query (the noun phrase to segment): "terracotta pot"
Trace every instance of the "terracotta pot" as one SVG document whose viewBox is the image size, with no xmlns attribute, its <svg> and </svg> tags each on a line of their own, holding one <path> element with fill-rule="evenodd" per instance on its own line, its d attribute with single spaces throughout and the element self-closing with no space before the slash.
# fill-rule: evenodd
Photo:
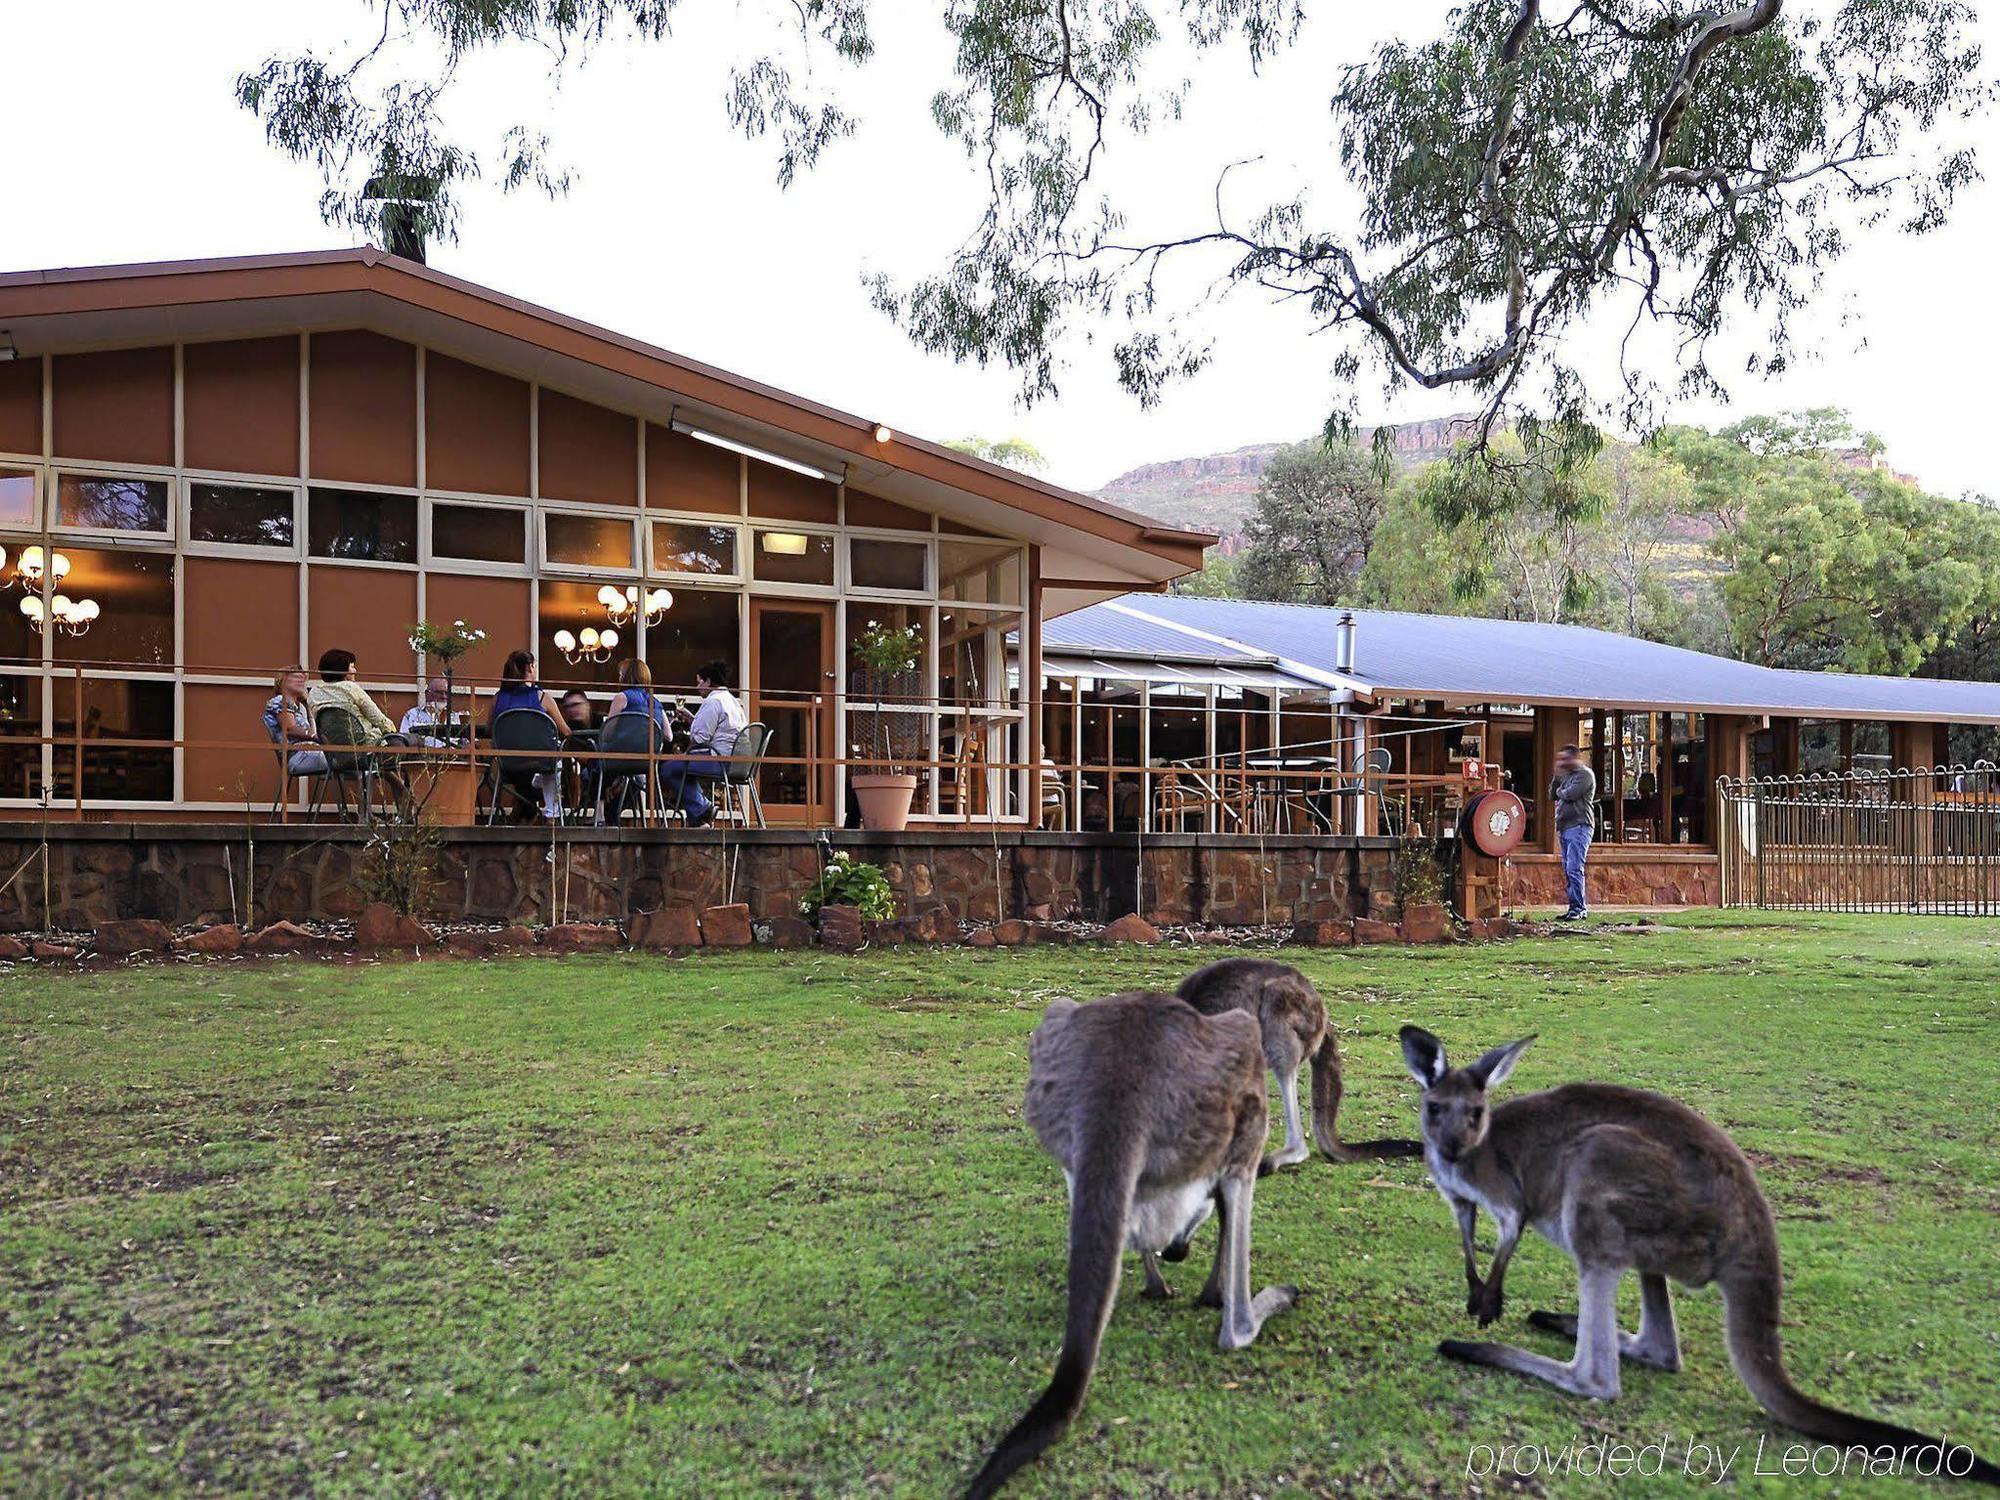
<svg viewBox="0 0 2000 1500">
<path fill-rule="evenodd" d="M 850 775 L 849 782 L 858 803 L 864 828 L 879 831 L 902 831 L 907 827 L 910 809 L 919 779 L 915 774 L 858 772 Z"/>
</svg>

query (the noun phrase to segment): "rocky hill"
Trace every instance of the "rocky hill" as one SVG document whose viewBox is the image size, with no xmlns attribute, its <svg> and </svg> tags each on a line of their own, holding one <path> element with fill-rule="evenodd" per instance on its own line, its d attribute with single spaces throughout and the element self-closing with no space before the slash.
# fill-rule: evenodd
<svg viewBox="0 0 2000 1500">
<path fill-rule="evenodd" d="M 1222 453 L 1143 465 L 1115 478 L 1097 492 L 1101 497 L 1171 524 L 1210 530 L 1226 536 L 1239 532 L 1253 505 L 1258 483 L 1271 458 L 1285 444 L 1265 442 Z M 1395 430 L 1394 445 L 1405 466 L 1414 466 L 1442 456 L 1465 432 L 1469 417 L 1457 416 L 1399 425 Z M 1356 438 L 1363 447 L 1373 441 L 1373 429 L 1363 429 Z"/>
</svg>

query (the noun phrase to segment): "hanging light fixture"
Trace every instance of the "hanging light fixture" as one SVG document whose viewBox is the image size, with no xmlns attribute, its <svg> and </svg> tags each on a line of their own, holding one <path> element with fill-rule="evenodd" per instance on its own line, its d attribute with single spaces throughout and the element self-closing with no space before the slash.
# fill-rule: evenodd
<svg viewBox="0 0 2000 1500">
<path fill-rule="evenodd" d="M 39 588 L 44 572 L 48 573 L 51 583 L 59 586 L 71 571 L 72 564 L 67 556 L 59 552 L 46 554 L 41 546 L 30 546 L 22 550 L 17 563 L 17 570 L 24 585 Z"/>
<path fill-rule="evenodd" d="M 673 602 L 671 592 L 661 587 L 644 591 L 634 584 L 621 589 L 612 585 L 604 585 L 598 592 L 597 598 L 614 625 L 625 625 L 641 613 L 649 626 L 658 625 Z"/>
<path fill-rule="evenodd" d="M 573 665 L 581 662 L 602 663 L 609 660 L 621 638 L 615 629 L 600 630 L 587 626 L 576 634 L 566 629 L 558 630 L 552 638 L 554 644 L 568 662 Z"/>
</svg>

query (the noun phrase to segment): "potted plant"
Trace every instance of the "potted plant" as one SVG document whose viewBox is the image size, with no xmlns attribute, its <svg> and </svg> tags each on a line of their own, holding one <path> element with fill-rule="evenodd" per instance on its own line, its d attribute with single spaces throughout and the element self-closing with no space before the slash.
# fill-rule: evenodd
<svg viewBox="0 0 2000 1500">
<path fill-rule="evenodd" d="M 849 778 L 866 829 L 899 832 L 906 827 L 919 777 L 899 768 L 915 757 L 916 741 L 926 721 L 922 714 L 890 709 L 887 704 L 897 698 L 909 703 L 918 696 L 922 686 L 918 670 L 923 654 L 922 632 L 916 625 L 897 628 L 871 619 L 853 642 L 854 671 L 851 692 L 873 706 L 854 713 L 856 729 L 869 745 L 875 765 L 852 772 Z"/>
<path fill-rule="evenodd" d="M 435 663 L 448 683 L 445 707 L 446 721 L 450 719 L 455 662 L 474 646 L 485 641 L 487 633 L 482 629 L 469 628 L 464 620 L 455 620 L 449 630 L 440 629 L 427 621 L 419 621 L 412 628 L 408 641 L 410 648 L 420 659 L 420 664 Z"/>
</svg>

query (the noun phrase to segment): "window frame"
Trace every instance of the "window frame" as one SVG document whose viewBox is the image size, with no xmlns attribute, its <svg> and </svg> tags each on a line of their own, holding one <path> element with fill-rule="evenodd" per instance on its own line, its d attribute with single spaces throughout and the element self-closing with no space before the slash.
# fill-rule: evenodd
<svg viewBox="0 0 2000 1500">
<path fill-rule="evenodd" d="M 641 540 L 636 529 L 639 517 L 637 507 L 586 506 L 537 502 L 535 506 L 535 555 L 539 576 L 553 576 L 566 580 L 600 578 L 609 582 L 612 578 L 636 580 L 644 576 L 642 568 Z M 630 563 L 626 566 L 569 563 L 551 559 L 549 552 L 548 522 L 551 517 L 622 522 L 628 531 Z"/>
<path fill-rule="evenodd" d="M 38 457 L 21 457 L 0 453 L 0 469 L 29 471 L 34 481 L 35 490 L 30 517 L 27 521 L 17 524 L 0 519 L 0 530 L 11 534 L 28 533 L 41 533 L 47 530 L 49 515 L 50 483 L 48 462 Z"/>
<path fill-rule="evenodd" d="M 685 581 L 691 585 L 743 585 L 751 581 L 743 566 L 749 547 L 755 544 L 745 539 L 749 529 L 741 518 L 709 514 L 647 511 L 643 515 L 644 577 L 671 585 L 676 581 Z M 704 573 L 673 571 L 659 567 L 654 547 L 654 526 L 659 523 L 702 526 L 733 532 L 734 538 L 735 567 L 729 573 Z"/>
<path fill-rule="evenodd" d="M 414 488 L 334 482 L 316 483 L 308 479 L 304 484 L 304 528 L 301 533 L 301 561 L 311 566 L 379 568 L 414 572 L 419 571 L 422 541 L 421 525 L 422 492 Z M 312 497 L 314 489 L 407 498 L 416 504 L 418 529 L 412 559 L 407 562 L 332 557 L 318 554 L 312 550 L 310 533 Z"/>
<path fill-rule="evenodd" d="M 175 545 L 180 539 L 176 524 L 181 506 L 179 492 L 182 487 L 178 472 L 170 468 L 89 464 L 53 463 L 48 466 L 48 477 L 44 487 L 44 528 L 49 534 L 118 544 L 139 545 Z M 60 508 L 60 486 L 64 476 L 88 480 L 132 480 L 161 483 L 166 489 L 165 524 L 162 530 L 89 527 L 62 522 Z"/>
<path fill-rule="evenodd" d="M 874 528 L 844 527 L 843 532 L 844 545 L 842 549 L 846 592 L 851 596 L 905 602 L 936 600 L 938 581 L 935 536 Z M 924 584 L 916 589 L 902 589 L 856 583 L 854 576 L 854 544 L 858 541 L 890 542 L 919 547 L 923 555 Z"/>
<path fill-rule="evenodd" d="M 846 549 L 839 543 L 844 529 L 836 524 L 753 520 L 746 523 L 750 553 L 749 569 L 744 582 L 746 591 L 767 597 L 789 597 L 823 599 L 837 599 L 842 596 L 846 581 Z M 832 581 L 826 585 L 762 579 L 756 576 L 756 558 L 759 532 L 798 534 L 810 537 L 823 536 L 831 539 Z"/>
<path fill-rule="evenodd" d="M 301 480 L 203 471 L 183 471 L 179 502 L 180 549 L 188 555 L 233 556 L 294 560 L 305 557 L 307 516 L 305 484 Z M 217 542 L 195 538 L 192 513 L 193 491 L 198 485 L 247 489 L 288 490 L 292 495 L 293 542 L 288 546 Z"/>
<path fill-rule="evenodd" d="M 531 532 L 532 503 L 525 500 L 500 498 L 456 492 L 426 490 L 419 495 L 419 565 L 428 571 L 512 577 L 534 577 L 534 537 Z M 433 545 L 433 510 L 439 504 L 462 508 L 514 513 L 518 519 L 521 537 L 521 560 L 517 563 L 461 558 L 435 552 Z"/>
</svg>

